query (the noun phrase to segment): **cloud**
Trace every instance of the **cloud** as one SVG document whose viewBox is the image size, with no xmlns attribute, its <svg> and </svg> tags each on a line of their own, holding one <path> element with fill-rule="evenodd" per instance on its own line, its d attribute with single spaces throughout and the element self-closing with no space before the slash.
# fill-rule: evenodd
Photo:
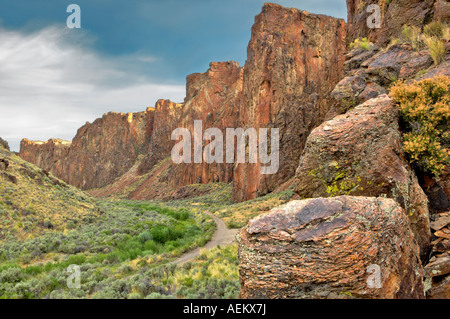
<svg viewBox="0 0 450 319">
<path fill-rule="evenodd" d="M 149 106 L 153 106 L 159 98 L 168 98 L 178 102 L 183 100 L 185 95 L 185 86 L 177 83 L 166 83 L 157 79 L 152 79 L 150 74 L 145 74 L 140 70 L 148 68 L 148 64 L 158 63 L 158 59 L 143 52 L 118 57 L 101 55 L 90 48 L 91 42 L 88 36 L 79 30 L 71 30 L 64 27 L 52 26 L 29 34 L 24 32 L 7 30 L 0 28 L 0 137 L 9 141 L 13 150 L 18 151 L 20 140 L 24 137 L 35 140 L 45 140 L 55 137 L 71 140 L 79 127 L 87 121 L 92 121 L 109 111 L 134 112 L 145 110 Z"/>
</svg>

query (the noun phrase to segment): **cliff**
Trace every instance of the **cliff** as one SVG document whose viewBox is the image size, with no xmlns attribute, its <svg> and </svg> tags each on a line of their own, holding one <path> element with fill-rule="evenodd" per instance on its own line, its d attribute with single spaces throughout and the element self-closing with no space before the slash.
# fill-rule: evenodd
<svg viewBox="0 0 450 319">
<path fill-rule="evenodd" d="M 153 111 L 150 107 L 147 111 L 136 113 L 119 113 L 111 112 L 96 120 L 92 123 L 87 123 L 79 129 L 72 143 L 65 141 L 52 139 L 47 142 L 32 142 L 25 139 L 21 141 L 20 157 L 50 172 L 70 184 L 82 189 L 88 189 L 102 187 L 107 185 L 130 169 L 136 160 L 138 155 L 145 152 L 148 147 L 153 128 Z"/>
<path fill-rule="evenodd" d="M 261 164 L 238 164 L 235 169 L 234 189 L 233 200 L 242 201 L 258 197 L 272 191 L 279 185 L 292 177 L 298 164 L 298 158 L 304 147 L 306 139 L 310 131 L 324 120 L 328 113 L 333 113 L 333 103 L 329 95 L 343 74 L 344 53 L 346 48 L 345 36 L 345 24 L 343 20 L 321 15 L 317 15 L 294 9 L 285 8 L 274 4 L 265 4 L 261 13 L 256 17 L 248 50 L 248 58 L 244 68 L 242 100 L 239 107 L 240 127 L 269 128 L 279 128 L 280 132 L 279 169 L 277 174 L 261 176 Z"/>
<path fill-rule="evenodd" d="M 143 162 L 139 166 L 138 171 L 140 175 L 151 170 L 151 168 L 159 162 L 167 157 L 171 155 L 171 150 L 174 144 L 171 140 L 171 134 L 173 130 L 177 128 L 183 106 L 183 104 L 175 103 L 169 100 L 164 100 L 162 99 L 157 101 L 155 106 L 151 134 L 147 136 L 150 137 L 149 146 L 144 150 L 145 158 Z"/>
<path fill-rule="evenodd" d="M 389 43 L 392 38 L 399 36 L 404 25 L 410 25 L 421 27 L 434 19 L 438 20 L 447 21 L 450 19 L 450 3 L 445 0 L 431 0 L 427 1 L 419 0 L 397 0 L 393 1 L 381 0 L 347 0 L 348 17 L 347 23 L 349 43 L 358 38 L 367 37 L 371 42 L 385 45 Z M 367 25 L 367 19 L 375 12 L 366 9 L 372 4 L 380 5 L 381 23 L 380 28 L 369 28 Z"/>
<path fill-rule="evenodd" d="M 262 176 L 260 164 L 184 164 L 173 166 L 168 177 L 170 185 L 175 188 L 195 183 L 224 182 L 234 182 L 234 200 L 241 201 L 251 199 L 272 191 L 279 185 L 292 177 L 298 164 L 298 157 L 302 150 L 309 132 L 326 118 L 327 114 L 334 114 L 333 103 L 330 93 L 343 74 L 345 44 L 345 24 L 343 20 L 271 4 L 265 4 L 261 13 L 256 17 L 248 50 L 248 60 L 243 68 L 234 62 L 214 62 L 206 72 L 193 74 L 187 77 L 185 102 L 181 104 L 162 99 L 156 103 L 155 110 L 132 114 L 110 113 L 92 123 L 80 128 L 70 147 L 61 152 L 52 142 L 32 144 L 23 141 L 20 156 L 47 169 L 68 182 L 83 189 L 89 189 L 103 187 L 128 171 L 134 164 L 139 154 L 147 155 L 134 172 L 140 175 L 147 173 L 159 162 L 169 156 L 175 141 L 171 141 L 171 132 L 178 127 L 187 128 L 193 137 L 194 120 L 202 120 L 203 132 L 209 128 L 217 128 L 223 131 L 227 128 L 280 128 L 280 166 L 277 174 Z"/>
<path fill-rule="evenodd" d="M 64 166 L 69 150 L 71 142 L 58 139 L 51 139 L 46 142 L 38 141 L 30 141 L 24 138 L 21 142 L 19 155 L 23 159 L 38 166 L 46 171 L 51 172 L 56 176 L 63 177 L 65 173 Z"/>
<path fill-rule="evenodd" d="M 186 128 L 190 131 L 192 138 L 194 135 L 194 120 L 202 120 L 203 132 L 209 128 L 216 128 L 221 130 L 225 137 L 225 132 L 226 128 L 233 128 L 237 127 L 240 114 L 238 109 L 240 96 L 242 88 L 242 79 L 243 69 L 235 62 L 212 62 L 208 71 L 202 74 L 192 74 L 187 77 L 187 94 L 181 118 L 177 126 Z M 226 164 L 224 151 L 223 163 L 215 163 L 209 164 L 203 161 L 203 163 L 181 164 L 175 166 L 170 176 L 169 183 L 174 187 L 183 186 L 196 183 L 225 182 L 230 183 L 233 179 L 233 170 L 234 164 Z M 192 155 L 194 151 L 194 145 L 192 145 Z"/>
</svg>

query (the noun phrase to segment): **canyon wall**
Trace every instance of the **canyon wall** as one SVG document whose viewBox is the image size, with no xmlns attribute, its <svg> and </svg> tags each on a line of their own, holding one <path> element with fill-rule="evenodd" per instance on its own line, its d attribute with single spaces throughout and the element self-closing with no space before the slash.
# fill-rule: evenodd
<svg viewBox="0 0 450 319">
<path fill-rule="evenodd" d="M 171 141 L 171 132 L 178 127 L 187 128 L 193 137 L 194 120 L 203 120 L 203 132 L 209 128 L 219 128 L 225 134 L 226 128 L 280 128 L 280 168 L 275 175 L 260 175 L 261 164 L 225 164 L 209 163 L 172 165 L 168 178 L 170 185 L 174 188 L 194 183 L 225 182 L 234 182 L 234 200 L 243 201 L 268 193 L 293 176 L 309 132 L 326 118 L 335 114 L 330 93 L 343 74 L 346 33 L 344 20 L 283 7 L 275 4 L 265 4 L 260 15 L 256 16 L 248 49 L 248 60 L 243 68 L 235 62 L 214 62 L 206 72 L 189 75 L 186 80 L 186 97 L 183 105 L 166 100 L 158 100 L 154 110 L 131 114 L 110 113 L 92 123 L 80 128 L 70 147 L 60 150 L 51 143 L 31 143 L 24 140 L 21 149 L 21 156 L 31 162 L 46 168 L 65 181 L 83 189 L 89 189 L 103 187 L 128 171 L 134 164 L 139 154 L 144 154 L 145 158 L 133 172 L 139 175 L 147 173 L 158 163 L 168 157 L 176 141 Z"/>
<path fill-rule="evenodd" d="M 273 4 L 265 4 L 261 14 L 256 17 L 248 50 L 248 58 L 244 68 L 242 100 L 239 107 L 240 119 L 240 126 L 259 128 L 280 128 L 279 171 L 272 175 L 261 175 L 261 164 L 237 164 L 235 170 L 234 189 L 233 200 L 242 201 L 254 198 L 272 191 L 279 185 L 291 178 L 294 174 L 307 137 L 311 130 L 323 121 L 328 113 L 333 114 L 333 105 L 330 93 L 343 75 L 343 65 L 346 46 L 346 36 L 344 20 L 283 7 Z"/>
<path fill-rule="evenodd" d="M 126 114 L 111 112 L 96 120 L 92 123 L 87 123 L 79 129 L 72 143 L 65 141 L 54 139 L 44 142 L 33 142 L 26 139 L 21 141 L 20 157 L 52 173 L 57 177 L 81 189 L 91 189 L 105 186 L 110 183 L 130 169 L 136 160 L 138 155 L 148 149 L 149 141 L 153 128 L 153 109 L 150 108 L 143 112 Z"/>
<path fill-rule="evenodd" d="M 64 167 L 71 143 L 71 142 L 58 139 L 51 139 L 46 142 L 36 141 L 30 141 L 27 139 L 22 139 L 20 147 L 20 157 L 25 160 L 36 165 L 46 171 L 51 172 L 58 177 L 64 176 Z"/>
<path fill-rule="evenodd" d="M 152 131 L 148 136 L 150 140 L 148 146 L 143 153 L 146 156 L 138 168 L 138 173 L 143 174 L 151 170 L 152 167 L 162 160 L 171 155 L 171 150 L 174 144 L 171 138 L 172 131 L 178 127 L 178 123 L 182 112 L 183 104 L 176 103 L 169 100 L 160 99 L 156 103 L 154 111 Z"/>
<path fill-rule="evenodd" d="M 347 23 L 349 43 L 358 38 L 367 37 L 371 42 L 385 45 L 389 43 L 391 39 L 400 35 L 404 25 L 412 25 L 420 27 L 430 22 L 434 18 L 444 21 L 450 19 L 450 5 L 448 1 L 444 0 L 430 0 L 426 1 L 420 0 L 397 0 L 393 1 L 381 0 L 347 0 L 348 17 Z M 380 28 L 374 28 L 372 29 L 367 26 L 367 19 L 375 12 L 366 9 L 372 4 L 380 6 L 381 24 Z"/>
<path fill-rule="evenodd" d="M 187 128 L 190 132 L 193 139 L 194 135 L 194 120 L 202 120 L 203 132 L 209 128 L 216 128 L 222 131 L 225 144 L 225 132 L 226 128 L 237 128 L 240 116 L 238 108 L 240 96 L 242 89 L 242 75 L 243 71 L 237 62 L 230 62 L 212 62 L 208 71 L 202 74 L 197 73 L 187 76 L 187 94 L 181 118 L 180 117 L 179 127 Z M 230 183 L 233 179 L 233 164 L 227 164 L 225 160 L 225 151 L 222 158 L 222 163 L 196 163 L 175 165 L 171 174 L 169 182 L 173 187 L 177 187 L 197 183 L 222 182 Z M 191 155 L 194 151 L 194 145 L 192 145 Z"/>
</svg>

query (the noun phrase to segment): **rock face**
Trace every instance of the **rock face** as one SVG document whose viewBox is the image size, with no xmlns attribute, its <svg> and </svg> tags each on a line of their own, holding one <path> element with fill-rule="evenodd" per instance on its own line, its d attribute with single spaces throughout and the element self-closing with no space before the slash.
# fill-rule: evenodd
<svg viewBox="0 0 450 319">
<path fill-rule="evenodd" d="M 273 4 L 265 4 L 261 14 L 256 17 L 248 50 L 248 61 L 242 69 L 236 62 L 211 63 L 209 70 L 202 74 L 196 73 L 187 77 L 187 95 L 183 105 L 166 100 L 158 101 L 153 114 L 117 115 L 112 114 L 80 129 L 70 148 L 60 177 L 76 186 L 86 189 L 102 187 L 122 175 L 133 166 L 138 154 L 148 154 L 133 173 L 143 175 L 151 171 L 154 166 L 169 156 L 175 143 L 170 137 L 174 128 L 187 128 L 192 134 L 195 120 L 203 120 L 203 130 L 214 127 L 223 131 L 227 128 L 279 128 L 281 136 L 279 157 L 280 161 L 278 173 L 271 175 L 261 175 L 261 163 L 236 165 L 230 164 L 184 164 L 174 166 L 168 177 L 171 187 L 180 187 L 194 183 L 223 182 L 234 182 L 234 200 L 239 201 L 248 200 L 272 191 L 292 177 L 298 164 L 298 157 L 311 130 L 334 111 L 330 93 L 343 75 L 344 52 L 346 48 L 345 37 L 345 22 L 341 19 L 312 14 L 295 9 L 289 9 Z M 27 153 L 25 146 L 22 153 Z"/>
<path fill-rule="evenodd" d="M 385 196 L 395 199 L 405 210 L 409 217 L 412 229 L 420 246 L 422 257 L 426 257 L 429 249 L 430 235 L 429 217 L 427 204 L 428 200 L 419 184 L 416 176 L 406 160 L 402 147 L 402 139 L 398 124 L 398 112 L 393 102 L 387 95 L 370 100 L 346 113 L 322 124 L 313 131 L 308 138 L 305 150 L 300 159 L 300 163 L 295 176 L 295 190 L 301 198 L 327 197 L 342 195 L 367 196 Z"/>
<path fill-rule="evenodd" d="M 330 199 L 322 198 L 294 201 L 256 218 L 240 231 L 238 236 L 241 286 L 240 297 L 252 299 L 267 298 L 319 299 L 328 298 L 381 298 L 385 299 L 424 298 L 422 279 L 423 269 L 419 260 L 419 251 L 404 211 L 395 201 L 390 199 L 342 196 Z"/>
<path fill-rule="evenodd" d="M 426 49 L 419 52 L 414 51 L 409 44 L 398 44 L 381 51 L 375 46 L 368 50 L 355 49 L 349 52 L 346 56 L 346 60 L 344 64 L 346 76 L 337 84 L 332 93 L 333 98 L 338 102 L 340 112 L 343 112 L 359 104 L 383 94 L 387 94 L 387 88 L 393 83 L 398 80 L 410 80 L 414 79 L 419 71 L 424 70 L 432 66 L 433 61 Z"/>
<path fill-rule="evenodd" d="M 447 0 L 438 0 L 435 2 L 434 9 L 435 15 L 434 17 L 438 20 L 445 22 L 448 22 L 450 18 L 450 2 Z"/>
<path fill-rule="evenodd" d="M 147 149 L 153 126 L 153 108 L 146 111 L 137 113 L 119 113 L 111 112 L 96 120 L 92 124 L 88 123 L 79 129 L 72 143 L 59 140 L 51 140 L 47 142 L 31 142 L 25 139 L 21 142 L 20 157 L 51 172 L 68 183 L 82 189 L 90 189 L 105 186 L 126 172 L 134 163 L 138 155 Z"/>
<path fill-rule="evenodd" d="M 333 105 L 330 93 L 343 75 L 343 58 L 346 47 L 345 38 L 345 24 L 343 20 L 321 15 L 315 15 L 300 10 L 284 8 L 274 4 L 265 4 L 261 13 L 255 19 L 255 23 L 252 29 L 252 35 L 248 48 L 248 58 L 244 67 L 242 100 L 240 104 L 241 128 L 280 128 L 279 171 L 272 175 L 260 175 L 261 164 L 236 164 L 233 197 L 235 201 L 242 201 L 254 198 L 268 193 L 294 175 L 298 160 L 309 132 L 323 121 Z"/>
<path fill-rule="evenodd" d="M 171 139 L 171 134 L 174 129 L 178 127 L 178 124 L 182 110 L 184 104 L 175 103 L 169 100 L 162 99 L 157 101 L 154 112 L 151 131 L 147 138 L 150 138 L 148 149 L 143 152 L 146 156 L 146 157 L 140 166 L 138 170 L 140 174 L 150 171 L 153 166 L 170 155 L 174 143 Z"/>
<path fill-rule="evenodd" d="M 242 92 L 242 75 L 243 71 L 237 62 L 230 62 L 211 63 L 208 71 L 202 74 L 192 74 L 187 77 L 187 94 L 181 118 L 177 126 L 189 129 L 192 137 L 194 137 L 194 120 L 202 120 L 203 132 L 209 128 L 219 128 L 225 137 L 226 128 L 236 128 L 239 119 L 238 106 L 241 90 Z M 169 183 L 174 187 L 183 186 L 196 183 L 223 182 L 230 183 L 233 179 L 233 172 L 234 164 L 227 164 L 225 158 L 225 151 L 222 160 L 223 164 L 219 163 L 213 163 L 209 164 L 205 162 L 198 164 L 183 164 L 175 165 L 170 177 Z M 194 147 L 192 144 L 192 155 Z"/>
<path fill-rule="evenodd" d="M 30 141 L 27 139 L 22 139 L 20 147 L 20 157 L 25 160 L 36 165 L 46 171 L 51 172 L 58 177 L 64 176 L 65 172 L 65 165 L 71 142 L 58 139 L 51 139 L 46 142 L 34 141 Z"/>
<path fill-rule="evenodd" d="M 428 1 L 418 0 L 396 0 L 392 1 L 380 0 L 347 0 L 347 5 L 348 15 L 347 24 L 349 43 L 358 38 L 367 37 L 371 42 L 383 45 L 388 44 L 392 38 L 397 37 L 401 32 L 404 25 L 412 25 L 421 27 L 431 21 L 434 14 L 439 18 L 441 14 L 441 7 L 445 7 L 444 1 L 440 1 L 432 0 Z M 372 11 L 367 12 L 368 6 L 374 4 L 379 5 L 381 16 L 381 27 L 370 29 L 367 24 L 367 19 L 374 13 Z M 437 2 L 443 2 L 440 4 L 434 4 Z"/>
<path fill-rule="evenodd" d="M 78 130 L 77 134 L 72 142 L 67 160 L 68 164 L 66 174 L 67 182 L 82 189 L 89 189 L 101 187 L 108 184 L 131 168 L 140 153 L 143 153 L 148 146 L 148 142 L 152 132 L 153 110 L 149 108 L 147 111 L 138 113 L 109 113 L 98 119 L 91 124 L 87 124 Z"/>
<path fill-rule="evenodd" d="M 435 214 L 431 223 L 431 227 L 433 231 L 434 238 L 436 238 L 432 243 L 432 256 L 429 261 L 429 262 L 425 267 L 426 281 L 431 282 L 426 293 L 428 299 L 450 299 L 450 211 L 439 213 L 440 214 Z"/>
</svg>

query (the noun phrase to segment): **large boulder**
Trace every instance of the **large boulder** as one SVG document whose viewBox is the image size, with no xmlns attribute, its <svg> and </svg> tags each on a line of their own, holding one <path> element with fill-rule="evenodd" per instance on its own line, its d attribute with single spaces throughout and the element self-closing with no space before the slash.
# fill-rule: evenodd
<svg viewBox="0 0 450 319">
<path fill-rule="evenodd" d="M 430 229 L 427 197 L 418 182 L 416 175 L 409 165 L 402 147 L 402 137 L 399 129 L 397 108 L 388 96 L 384 95 L 356 107 L 348 112 L 322 124 L 313 131 L 308 138 L 306 147 L 300 159 L 300 163 L 295 176 L 295 190 L 301 198 L 328 197 L 343 195 L 366 196 L 384 196 L 395 199 L 405 210 L 410 220 L 411 226 L 421 249 L 422 259 L 426 258 L 428 253 L 430 240 Z"/>
<path fill-rule="evenodd" d="M 419 250 L 403 209 L 393 199 L 342 196 L 334 198 L 321 198 L 293 201 L 256 218 L 240 231 L 238 238 L 239 246 L 239 266 L 241 285 L 240 298 L 261 298 L 285 299 L 333 298 L 424 298 L 423 271 L 419 258 Z"/>
</svg>

